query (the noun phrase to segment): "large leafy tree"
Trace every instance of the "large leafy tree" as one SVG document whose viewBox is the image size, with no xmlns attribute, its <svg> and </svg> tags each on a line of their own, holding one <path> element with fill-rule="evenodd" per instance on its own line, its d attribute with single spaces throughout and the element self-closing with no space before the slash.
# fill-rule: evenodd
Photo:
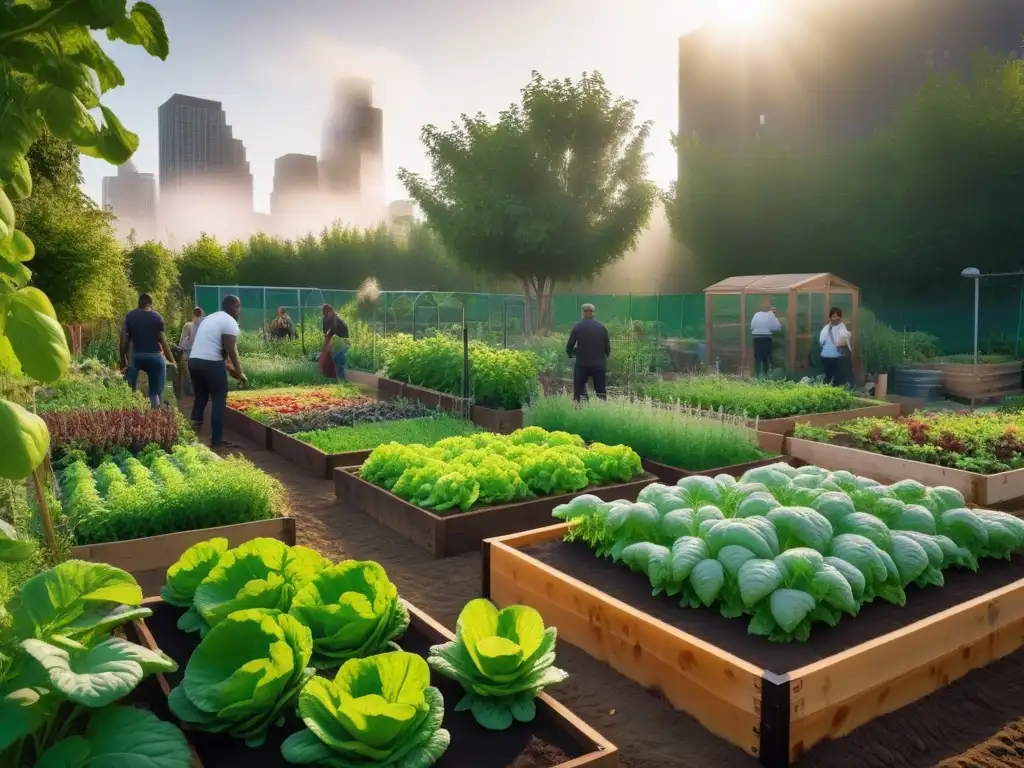
<svg viewBox="0 0 1024 768">
<path fill-rule="evenodd" d="M 131 238 L 126 255 L 132 283 L 138 291 L 150 293 L 157 302 L 168 297 L 177 286 L 179 273 L 176 255 L 159 242 L 147 241 L 138 245 Z"/>
<path fill-rule="evenodd" d="M 509 276 L 520 282 L 537 327 L 550 326 L 552 292 L 556 282 L 591 277 L 634 246 L 653 209 L 658 190 L 647 178 L 645 144 L 651 124 L 637 124 L 634 102 L 612 96 L 599 73 L 585 74 L 578 80 L 548 80 L 535 72 L 522 93 L 522 102 L 503 111 L 495 123 L 482 116 L 465 116 L 446 131 L 428 124 L 421 134 L 433 169 L 430 180 L 401 168 L 400 178 L 452 255 L 466 267 L 487 274 Z"/>
<path fill-rule="evenodd" d="M 23 200 L 32 193 L 32 172 L 26 155 L 47 127 L 56 138 L 72 142 L 81 151 L 119 165 L 127 161 L 137 148 L 139 138 L 125 129 L 111 110 L 100 103 L 103 93 L 125 82 L 122 73 L 93 37 L 91 30 L 105 30 L 109 38 L 141 46 L 150 54 L 164 59 L 168 54 L 168 42 L 161 17 L 151 4 L 140 2 L 128 9 L 127 0 L 10 0 L 0 5 L 0 368 L 43 382 L 53 382 L 65 374 L 69 363 L 69 350 L 52 302 L 43 291 L 27 285 L 33 274 L 26 264 L 36 255 L 33 241 L 18 227 L 12 200 Z M 0 454 L 0 477 L 16 480 L 32 475 L 41 499 L 43 494 L 39 468 L 48 453 L 49 436 L 45 423 L 37 416 L 7 400 L 0 400 L 0 432 L 4 437 L 4 447 Z M 43 527 L 55 558 L 60 556 L 50 521 L 42 504 Z M 91 110 L 99 110 L 103 121 L 98 123 Z"/>
<path fill-rule="evenodd" d="M 759 143 L 747 153 L 730 153 L 696 141 L 675 139 L 681 162 L 681 178 L 666 200 L 675 235 L 691 252 L 702 284 L 739 274 L 833 271 L 878 295 L 899 298 L 931 293 L 969 264 L 985 271 L 1013 271 L 1021 268 L 1020 244 L 1024 238 L 1024 192 L 1019 183 L 1020 168 L 1024 166 L 1024 62 L 984 54 L 977 58 L 969 79 L 950 74 L 933 76 L 877 135 L 814 155 Z"/>
</svg>

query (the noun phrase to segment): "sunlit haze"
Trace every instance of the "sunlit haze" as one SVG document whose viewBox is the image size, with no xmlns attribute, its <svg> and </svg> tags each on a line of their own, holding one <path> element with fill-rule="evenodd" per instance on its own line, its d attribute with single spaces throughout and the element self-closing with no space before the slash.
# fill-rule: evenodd
<svg viewBox="0 0 1024 768">
<path fill-rule="evenodd" d="M 236 138 L 243 140 L 254 179 L 255 211 L 268 212 L 276 158 L 291 152 L 320 156 L 322 132 L 337 77 L 358 76 L 373 80 L 375 105 L 383 110 L 384 199 L 405 197 L 395 171 L 403 166 L 420 173 L 429 171 L 419 138 L 424 123 L 446 125 L 463 113 L 483 112 L 491 116 L 517 99 L 533 68 L 550 77 L 577 76 L 585 70 L 601 70 L 614 93 L 638 100 L 639 118 L 653 120 L 650 175 L 663 188 L 675 179 L 676 155 L 668 140 L 677 123 L 677 38 L 710 18 L 721 4 L 711 0 L 636 0 L 630 4 L 611 0 L 523 0 L 513 3 L 435 0 L 431 2 L 339 0 L 152 0 L 165 19 L 172 51 L 166 63 L 149 58 L 141 49 L 103 42 L 129 75 L 127 85 L 108 94 L 105 101 L 141 139 L 134 161 L 142 173 L 158 173 L 157 108 L 174 93 L 221 101 Z M 98 160 L 82 158 L 86 192 L 99 202 L 103 177 L 116 171 Z"/>
<path fill-rule="evenodd" d="M 732 26 L 759 26 L 771 22 L 777 0 L 722 0 L 719 9 L 713 11 L 712 23 L 725 24 Z"/>
</svg>

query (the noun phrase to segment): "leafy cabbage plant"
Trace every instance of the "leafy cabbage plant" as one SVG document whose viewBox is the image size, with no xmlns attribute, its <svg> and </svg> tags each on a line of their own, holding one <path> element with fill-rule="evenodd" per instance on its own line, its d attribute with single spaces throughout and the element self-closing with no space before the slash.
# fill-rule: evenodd
<svg viewBox="0 0 1024 768">
<path fill-rule="evenodd" d="M 441 727 L 444 715 L 444 702 L 440 691 L 430 685 L 430 669 L 421 657 L 401 650 L 361 659 L 351 659 L 343 664 L 333 680 L 321 677 L 313 678 L 299 694 L 298 711 L 307 729 L 289 736 L 282 745 L 281 752 L 286 761 L 293 764 L 310 764 L 347 768 L 358 766 L 387 768 L 428 768 L 442 756 L 450 742 L 450 733 Z"/>
<path fill-rule="evenodd" d="M 182 722 L 195 729 L 245 739 L 250 746 L 259 746 L 265 741 L 269 728 L 282 718 L 295 701 L 304 685 L 315 675 L 315 670 L 308 666 L 313 648 L 311 631 L 297 620 L 281 611 L 258 608 L 233 611 L 209 631 L 189 659 L 181 684 L 172 691 L 169 700 L 170 709 Z"/>
<path fill-rule="evenodd" d="M 313 666 L 322 669 L 334 668 L 351 659 L 369 656 L 383 652 L 410 625 L 408 612 L 399 597 L 397 589 L 379 564 L 372 561 L 345 561 L 321 571 L 297 593 L 291 604 L 290 614 L 312 630 Z"/>
<path fill-rule="evenodd" d="M 628 446 L 584 445 L 580 437 L 562 432 L 548 432 L 538 427 L 527 427 L 507 436 L 486 434 L 446 438 L 433 446 L 386 444 L 375 449 L 361 467 L 360 477 L 418 506 L 439 511 L 457 509 L 466 511 L 476 504 L 504 504 L 528 498 L 579 491 L 591 486 L 625 482 L 642 473 L 641 458 Z"/>
<path fill-rule="evenodd" d="M 455 711 L 469 710 L 480 725 L 491 730 L 506 730 L 516 721 L 531 722 L 537 713 L 534 700 L 545 688 L 566 680 L 568 674 L 554 666 L 555 658 L 556 631 L 554 627 L 545 629 L 542 617 L 536 610 L 527 606 L 509 606 L 500 611 L 485 599 L 474 599 L 465 606 L 458 619 L 454 641 L 431 647 L 428 663 L 435 671 L 460 683 L 466 692 Z"/>
<path fill-rule="evenodd" d="M 815 621 L 835 625 L 842 614 L 855 615 L 863 604 L 878 599 L 904 606 L 907 586 L 943 586 L 945 569 L 953 567 L 977 570 L 981 558 L 1007 558 L 1024 546 L 1024 521 L 1003 512 L 966 509 L 963 497 L 952 487 L 928 488 L 911 480 L 886 486 L 869 479 L 812 466 L 796 468 L 782 463 L 749 471 L 742 477 L 687 477 L 673 487 L 656 483 L 643 488 L 636 501 L 619 500 L 608 502 L 586 494 L 554 509 L 554 517 L 573 523 L 566 539 L 586 542 L 597 554 L 646 574 L 655 594 L 666 593 L 687 607 L 716 606 L 724 617 L 751 616 L 748 631 L 775 641 L 806 640 Z"/>
<path fill-rule="evenodd" d="M 32 766 L 147 765 L 157 768 L 190 768 L 192 756 L 181 730 L 146 711 L 119 705 L 148 675 L 177 670 L 176 663 L 160 651 L 140 646 L 111 633 L 126 623 L 152 615 L 150 609 L 140 607 L 143 593 L 131 575 L 112 566 L 71 560 L 33 576 L 22 585 L 9 604 L 8 626 L 0 632 L 0 765 L 11 768 Z M 31 553 L 31 549 L 0 546 L 0 562 L 11 562 Z"/>
</svg>

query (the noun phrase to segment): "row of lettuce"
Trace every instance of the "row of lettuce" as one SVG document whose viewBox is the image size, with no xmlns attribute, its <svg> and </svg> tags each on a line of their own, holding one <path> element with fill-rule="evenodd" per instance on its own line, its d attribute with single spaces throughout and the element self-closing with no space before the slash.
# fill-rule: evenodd
<svg viewBox="0 0 1024 768">
<path fill-rule="evenodd" d="M 177 629 L 158 632 L 158 641 L 191 649 L 175 659 L 159 649 L 130 642 L 122 630 L 130 623 L 150 619 L 153 609 L 142 606 L 142 591 L 130 574 L 108 565 L 69 560 L 30 578 L 0 610 L 0 763 L 6 766 L 116 764 L 190 768 L 192 750 L 179 727 L 128 703 L 146 678 L 160 673 L 175 684 L 167 702 L 177 721 L 224 742 L 237 742 L 240 751 L 265 744 L 271 729 L 286 729 L 280 757 L 292 764 L 385 766 L 434 764 L 449 747 L 452 736 L 443 727 L 447 705 L 439 685 L 452 695 L 462 688 L 455 711 L 470 711 L 479 727 L 497 731 L 534 720 L 536 696 L 568 675 L 554 666 L 556 634 L 531 607 L 513 606 L 499 611 L 487 600 L 472 600 L 460 613 L 455 640 L 430 647 L 426 657 L 400 648 L 410 624 L 409 612 L 382 567 L 373 561 L 330 562 L 311 549 L 258 538 L 231 550 L 223 538 L 193 545 L 167 572 L 162 598 L 179 615 Z M 0 527 L 0 562 L 15 562 L 30 557 L 34 543 Z"/>
<path fill-rule="evenodd" d="M 908 586 L 943 587 L 945 571 L 952 568 L 976 571 L 984 558 L 1008 559 L 1024 545 L 1024 521 L 1008 513 L 967 508 L 962 494 L 949 487 L 928 488 L 910 479 L 889 486 L 843 471 L 832 472 L 813 466 L 795 467 L 782 463 L 750 470 L 741 476 L 686 477 L 673 487 L 656 483 L 643 488 L 636 500 L 606 501 L 584 494 L 553 510 L 555 517 L 575 524 L 566 539 L 585 543 L 596 555 L 646 575 L 655 595 L 664 594 L 686 607 L 716 607 L 725 618 L 749 617 L 748 633 L 777 642 L 807 641 L 816 622 L 835 627 L 843 614 L 855 617 L 865 604 L 878 600 L 905 606 Z"/>
</svg>

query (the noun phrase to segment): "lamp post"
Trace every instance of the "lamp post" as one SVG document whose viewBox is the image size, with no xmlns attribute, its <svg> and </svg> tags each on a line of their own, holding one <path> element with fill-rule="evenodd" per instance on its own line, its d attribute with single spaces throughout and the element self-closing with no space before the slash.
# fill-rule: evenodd
<svg viewBox="0 0 1024 768">
<path fill-rule="evenodd" d="M 979 321 L 979 290 L 981 274 L 977 268 L 969 267 L 961 271 L 961 277 L 974 280 L 974 317 L 973 350 L 972 380 L 977 380 Z"/>
</svg>

